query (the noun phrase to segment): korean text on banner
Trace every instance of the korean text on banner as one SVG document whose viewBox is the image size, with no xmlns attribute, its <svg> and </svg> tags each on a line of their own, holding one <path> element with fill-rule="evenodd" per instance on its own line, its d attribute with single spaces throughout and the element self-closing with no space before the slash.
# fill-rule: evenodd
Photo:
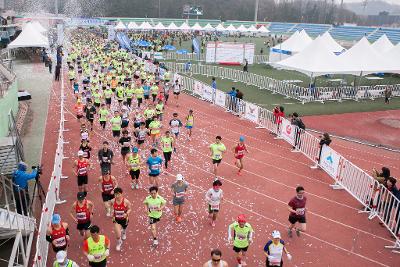
<svg viewBox="0 0 400 267">
<path fill-rule="evenodd" d="M 247 102 L 246 101 L 245 108 L 245 118 L 253 122 L 258 123 L 259 113 L 259 108 L 257 105 Z"/>
<path fill-rule="evenodd" d="M 224 107 L 225 109 L 226 94 L 223 92 L 219 90 L 216 90 L 215 101 L 215 103 L 217 106 Z"/>
<path fill-rule="evenodd" d="M 199 97 L 203 97 L 203 90 L 204 92 L 203 88 L 204 84 L 196 80 L 194 82 L 194 86 L 193 93 L 196 93 L 194 94 L 201 96 Z"/>
<path fill-rule="evenodd" d="M 281 129 L 281 137 L 292 145 L 294 144 L 295 130 L 295 126 L 290 124 L 292 123 L 288 120 L 283 118 L 282 120 Z"/>
<path fill-rule="evenodd" d="M 214 89 L 211 86 L 205 85 L 203 87 L 203 98 L 207 101 L 208 101 L 212 102 L 213 100 L 213 93 Z"/>
<path fill-rule="evenodd" d="M 336 179 L 338 173 L 339 165 L 341 158 L 341 156 L 336 152 L 328 146 L 324 145 L 322 149 L 320 160 L 320 165 L 322 169 L 326 171 L 329 175 L 335 179 Z"/>
</svg>

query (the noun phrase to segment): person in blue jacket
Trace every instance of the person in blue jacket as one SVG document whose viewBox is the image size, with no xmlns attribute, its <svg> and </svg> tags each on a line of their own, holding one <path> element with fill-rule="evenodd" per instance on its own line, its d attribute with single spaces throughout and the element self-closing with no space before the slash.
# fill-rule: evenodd
<svg viewBox="0 0 400 267">
<path fill-rule="evenodd" d="M 19 162 L 17 169 L 13 174 L 14 191 L 17 210 L 17 213 L 25 215 L 28 215 L 29 202 L 30 202 L 29 198 L 29 194 L 28 181 L 37 178 L 37 169 L 33 169 L 31 173 L 27 173 L 27 164 L 23 162 Z"/>
<path fill-rule="evenodd" d="M 158 150 L 154 148 L 152 149 L 151 150 L 151 155 L 147 160 L 147 164 L 149 168 L 149 181 L 151 187 L 153 185 L 158 186 L 158 176 L 159 176 L 161 172 L 162 164 L 163 160 L 158 155 Z"/>
</svg>

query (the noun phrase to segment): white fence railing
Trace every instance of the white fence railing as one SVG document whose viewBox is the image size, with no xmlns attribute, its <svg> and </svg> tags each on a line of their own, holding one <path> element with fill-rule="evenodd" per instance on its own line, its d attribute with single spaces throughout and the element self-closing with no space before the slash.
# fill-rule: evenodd
<svg viewBox="0 0 400 267">
<path fill-rule="evenodd" d="M 362 86 L 355 87 L 351 86 L 325 87 L 306 88 L 287 82 L 273 79 L 262 75 L 246 72 L 236 69 L 223 67 L 219 66 L 181 63 L 173 62 L 164 62 L 165 66 L 169 69 L 178 73 L 203 75 L 209 77 L 216 77 L 224 79 L 228 79 L 241 82 L 246 84 L 255 86 L 261 89 L 266 89 L 275 94 L 280 94 L 286 97 L 298 100 L 303 103 L 310 102 L 321 102 L 333 100 L 333 101 L 352 100 L 358 101 L 364 99 L 370 99 L 381 98 L 385 96 L 385 90 L 390 89 L 392 96 L 400 96 L 400 84 L 388 85 Z"/>
<path fill-rule="evenodd" d="M 166 60 L 186 61 L 205 61 L 206 54 L 201 52 L 200 56 L 194 53 L 182 54 L 178 54 L 175 52 L 163 52 L 163 59 Z M 253 60 L 254 64 L 262 64 L 268 62 L 268 56 L 266 55 L 254 55 L 254 56 Z"/>
<path fill-rule="evenodd" d="M 63 71 L 61 77 L 62 82 L 60 96 L 60 115 L 59 130 L 53 170 L 49 183 L 45 202 L 42 208 L 41 218 L 36 242 L 36 251 L 34 259 L 33 266 L 38 267 L 47 267 L 48 250 L 49 244 L 46 238 L 46 231 L 51 221 L 52 215 L 56 204 L 60 204 L 66 202 L 60 200 L 59 196 L 60 190 L 60 182 L 61 178 L 65 178 L 62 174 L 62 168 L 64 156 L 64 144 L 66 143 L 64 140 L 65 123 L 66 121 L 64 115 L 64 86 Z"/>
<path fill-rule="evenodd" d="M 390 192 L 386 187 L 379 183 L 370 175 L 358 167 L 328 146 L 319 146 L 319 139 L 307 131 L 301 129 L 291 123 L 288 119 L 284 118 L 277 119 L 272 112 L 256 105 L 242 100 L 235 99 L 223 92 L 212 88 L 208 85 L 187 76 L 176 74 L 174 79 L 177 79 L 188 93 L 221 107 L 232 113 L 255 123 L 258 128 L 264 128 L 278 136 L 276 137 L 284 140 L 294 147 L 294 152 L 300 152 L 310 159 L 314 164 L 322 169 L 333 178 L 334 182 L 331 186 L 334 189 L 344 189 L 363 206 L 362 212 L 368 213 L 370 219 L 377 217 L 391 233 L 395 239 L 394 245 L 386 248 L 400 249 L 400 240 L 398 235 L 400 227 L 400 200 Z"/>
</svg>

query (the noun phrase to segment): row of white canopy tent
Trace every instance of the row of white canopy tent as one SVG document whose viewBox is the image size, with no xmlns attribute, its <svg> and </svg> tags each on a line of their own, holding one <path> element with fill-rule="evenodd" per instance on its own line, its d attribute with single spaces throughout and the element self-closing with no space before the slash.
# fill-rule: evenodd
<svg viewBox="0 0 400 267">
<path fill-rule="evenodd" d="M 231 24 L 226 28 L 221 24 L 215 27 L 214 27 L 209 23 L 202 27 L 199 23 L 195 23 L 193 26 L 189 26 L 185 21 L 181 26 L 177 26 L 173 21 L 168 27 L 164 25 L 160 22 L 154 26 L 147 22 L 144 22 L 139 25 L 134 22 L 130 22 L 127 26 L 122 22 L 120 20 L 116 26 L 115 26 L 114 30 L 127 30 L 125 29 L 132 30 L 178 30 L 187 31 L 191 30 L 202 31 L 215 31 L 234 32 L 238 32 L 261 33 L 269 33 L 269 31 L 264 25 L 257 29 L 253 24 L 248 28 L 242 25 L 236 28 Z"/>
<path fill-rule="evenodd" d="M 400 61 L 394 59 L 400 58 L 400 44 L 394 46 L 385 34 L 372 44 L 364 37 L 349 49 L 343 52 L 338 55 L 339 50 L 344 48 L 335 42 L 328 32 L 326 33 L 312 41 L 304 48 L 300 51 L 292 56 L 275 63 L 271 63 L 272 66 L 283 69 L 299 71 L 311 77 L 315 77 L 328 74 L 349 74 L 359 76 L 363 76 L 374 73 L 400 73 Z"/>
<path fill-rule="evenodd" d="M 49 42 L 47 37 L 45 36 L 47 31 L 39 22 L 35 21 L 36 22 L 31 22 L 27 23 L 23 26 L 22 31 L 15 40 L 12 41 L 7 47 L 8 49 L 21 48 L 35 47 L 48 48 L 49 46 Z"/>
</svg>

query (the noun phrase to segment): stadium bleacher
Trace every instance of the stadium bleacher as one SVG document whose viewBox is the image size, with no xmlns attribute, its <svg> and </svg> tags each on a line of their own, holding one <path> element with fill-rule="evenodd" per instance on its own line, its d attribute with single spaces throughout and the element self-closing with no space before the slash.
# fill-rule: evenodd
<svg viewBox="0 0 400 267">
<path fill-rule="evenodd" d="M 329 32 L 332 36 L 332 37 L 336 39 L 347 40 L 358 40 L 365 36 L 367 36 L 372 33 L 377 29 L 373 27 L 348 26 L 333 26 Z"/>
<path fill-rule="evenodd" d="M 369 36 L 368 39 L 372 42 L 378 39 L 384 34 L 386 34 L 388 38 L 392 41 L 393 44 L 397 44 L 400 43 L 400 29 L 390 28 L 379 28 Z"/>
<path fill-rule="evenodd" d="M 285 34 L 289 32 L 293 27 L 297 25 L 297 23 L 289 23 L 275 22 L 271 22 L 271 23 L 268 29 L 272 32 L 270 33 L 281 34 Z"/>
<path fill-rule="evenodd" d="M 332 26 L 331 25 L 323 24 L 310 24 L 300 23 L 298 24 L 290 30 L 290 33 L 293 33 L 298 30 L 298 31 L 305 30 L 309 36 L 316 36 L 321 35 L 327 31 L 331 29 Z"/>
</svg>

